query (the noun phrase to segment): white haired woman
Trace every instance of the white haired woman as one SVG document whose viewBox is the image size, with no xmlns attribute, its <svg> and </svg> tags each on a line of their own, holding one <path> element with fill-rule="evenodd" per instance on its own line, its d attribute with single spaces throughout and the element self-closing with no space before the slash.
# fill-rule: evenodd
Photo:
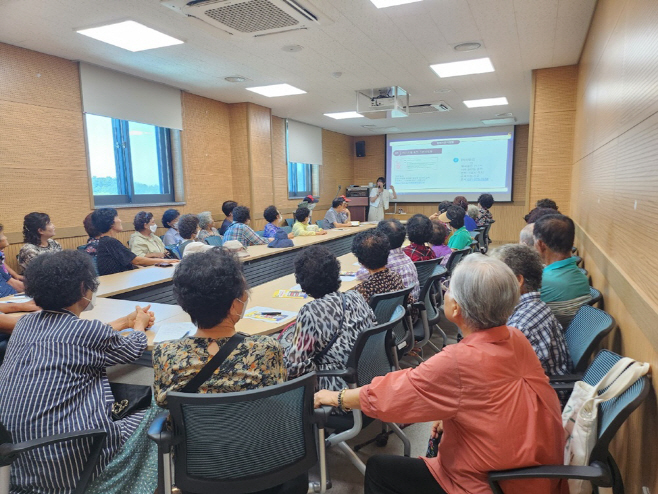
<svg viewBox="0 0 658 494">
<path fill-rule="evenodd" d="M 205 211 L 198 214 L 199 224 L 200 230 L 196 237 L 198 241 L 205 241 L 206 238 L 212 236 L 220 236 L 219 232 L 214 226 L 214 220 L 210 211 Z"/>
<path fill-rule="evenodd" d="M 564 439 L 558 397 L 550 386 L 532 346 L 520 331 L 505 324 L 519 300 L 519 287 L 515 275 L 503 262 L 478 254 L 469 255 L 455 270 L 449 289 L 445 296 L 445 314 L 448 319 L 459 326 L 465 337 L 460 343 L 449 346 L 416 368 L 397 371 L 374 379 L 370 385 L 338 392 L 323 390 L 316 393 L 315 406 L 328 405 L 346 409 L 360 408 L 367 416 L 387 422 L 405 423 L 435 421 L 432 430 L 434 436 L 444 431 L 436 458 L 413 458 L 385 455 L 372 456 L 368 461 L 365 479 L 365 494 L 442 493 L 491 493 L 486 479 L 488 471 L 563 463 Z M 506 493 L 558 493 L 560 480 L 522 480 L 504 485 Z"/>
</svg>

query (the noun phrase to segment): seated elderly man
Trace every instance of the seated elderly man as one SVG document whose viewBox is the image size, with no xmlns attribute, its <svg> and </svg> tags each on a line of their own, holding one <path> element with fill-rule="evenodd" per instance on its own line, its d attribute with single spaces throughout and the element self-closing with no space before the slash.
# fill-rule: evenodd
<svg viewBox="0 0 658 494">
<path fill-rule="evenodd" d="M 383 232 L 376 230 L 370 230 L 357 234 L 354 238 L 352 247 L 352 251 L 361 265 L 368 270 L 370 275 L 367 280 L 356 286 L 355 290 L 362 294 L 368 303 L 373 295 L 402 290 L 406 287 L 400 275 L 387 267 L 387 263 L 390 250 L 390 244 L 388 238 Z"/>
<path fill-rule="evenodd" d="M 332 206 L 325 215 L 324 219 L 328 223 L 330 228 L 349 227 L 351 226 L 351 222 L 344 221 L 344 217 L 343 215 L 347 210 L 346 202 L 342 197 L 338 197 L 332 201 Z"/>
<path fill-rule="evenodd" d="M 534 223 L 527 224 L 520 232 L 519 244 L 525 245 L 529 247 L 534 248 Z"/>
<path fill-rule="evenodd" d="M 562 327 L 546 304 L 540 300 L 540 289 L 542 281 L 543 266 L 539 255 L 536 250 L 525 245 L 509 244 L 495 249 L 491 255 L 507 264 L 514 273 L 519 283 L 521 296 L 519 303 L 507 322 L 508 326 L 516 327 L 524 333 L 533 347 L 547 376 L 569 374 L 573 368 L 567 348 Z"/>
<path fill-rule="evenodd" d="M 418 300 L 420 291 L 418 273 L 412 260 L 403 252 L 402 247 L 406 237 L 406 228 L 398 219 L 390 219 L 388 220 L 383 220 L 378 223 L 377 230 L 383 233 L 388 237 L 390 246 L 386 267 L 400 275 L 404 284 L 405 288 L 414 287 L 411 292 L 411 298 Z M 370 277 L 370 273 L 366 268 L 362 267 L 357 271 L 357 280 L 361 281 L 365 281 Z"/>
<path fill-rule="evenodd" d="M 576 259 L 571 256 L 575 235 L 575 227 L 573 222 L 569 217 L 559 214 L 545 215 L 534 223 L 534 245 L 540 256 L 545 266 L 543 273 L 541 291 L 541 300 L 548 304 L 562 326 L 566 328 L 581 305 L 590 300 L 589 282 L 586 276 L 576 267 Z"/>
<path fill-rule="evenodd" d="M 336 391 L 322 390 L 315 394 L 315 406 L 328 405 L 346 409 L 361 409 L 367 416 L 387 422 L 408 423 L 434 421 L 433 435 L 442 429 L 443 433 L 437 456 L 433 458 L 415 458 L 387 455 L 373 455 L 367 462 L 364 494 L 387 493 L 403 494 L 432 493 L 490 493 L 487 477 L 489 471 L 563 463 L 564 434 L 558 398 L 551 386 L 531 345 L 521 331 L 505 324 L 519 301 L 519 285 L 514 273 L 502 261 L 472 253 L 455 268 L 450 286 L 445 295 L 445 316 L 462 330 L 465 338 L 459 343 L 450 345 L 415 368 L 404 369 L 374 378 L 370 384 L 359 388 Z M 535 493 L 556 494 L 560 492 L 560 480 L 513 480 L 504 486 L 507 494 Z"/>
</svg>

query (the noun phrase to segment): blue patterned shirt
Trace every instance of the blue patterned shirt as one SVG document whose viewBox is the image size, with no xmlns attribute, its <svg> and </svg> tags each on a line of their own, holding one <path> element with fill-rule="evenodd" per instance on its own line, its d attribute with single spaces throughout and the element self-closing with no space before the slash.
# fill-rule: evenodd
<svg viewBox="0 0 658 494">
<path fill-rule="evenodd" d="M 522 295 L 519 303 L 508 320 L 507 325 L 518 328 L 528 339 L 536 353 L 544 370 L 547 375 L 563 375 L 571 372 L 572 364 L 567 348 L 562 327 L 553 314 L 551 310 L 540 298 L 540 292 L 531 292 Z"/>
<path fill-rule="evenodd" d="M 223 238 L 223 242 L 225 243 L 232 240 L 236 240 L 246 247 L 253 245 L 261 245 L 269 243 L 269 240 L 263 238 L 257 235 L 254 230 L 244 223 L 233 222 L 231 226 L 226 231 Z"/>
<path fill-rule="evenodd" d="M 266 238 L 275 238 L 276 234 L 279 229 L 275 224 L 271 223 L 267 223 L 264 229 L 264 234 L 262 235 Z"/>
</svg>

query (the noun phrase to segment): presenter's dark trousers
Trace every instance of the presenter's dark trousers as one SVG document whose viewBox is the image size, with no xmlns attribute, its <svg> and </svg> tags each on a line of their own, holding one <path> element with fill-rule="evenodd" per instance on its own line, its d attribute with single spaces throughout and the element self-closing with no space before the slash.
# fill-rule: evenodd
<svg viewBox="0 0 658 494">
<path fill-rule="evenodd" d="M 364 494 L 447 494 L 437 482 L 422 459 L 391 455 L 376 455 L 369 458 L 367 464 L 364 485 Z"/>
</svg>

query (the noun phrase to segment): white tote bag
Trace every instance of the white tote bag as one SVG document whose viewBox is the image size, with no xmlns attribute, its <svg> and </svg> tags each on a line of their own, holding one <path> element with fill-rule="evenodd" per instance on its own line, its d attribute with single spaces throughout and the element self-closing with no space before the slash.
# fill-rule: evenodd
<svg viewBox="0 0 658 494">
<path fill-rule="evenodd" d="M 566 434 L 564 461 L 565 465 L 582 466 L 589 465 L 590 455 L 597 441 L 598 405 L 603 402 L 616 398 L 622 394 L 639 378 L 649 372 L 649 364 L 637 362 L 629 358 L 621 358 L 594 387 L 582 381 L 576 382 L 572 393 L 562 415 L 563 424 Z M 569 484 L 570 494 L 592 494 L 592 489 L 590 481 L 570 479 Z M 599 396 L 598 391 L 609 388 Z"/>
</svg>

